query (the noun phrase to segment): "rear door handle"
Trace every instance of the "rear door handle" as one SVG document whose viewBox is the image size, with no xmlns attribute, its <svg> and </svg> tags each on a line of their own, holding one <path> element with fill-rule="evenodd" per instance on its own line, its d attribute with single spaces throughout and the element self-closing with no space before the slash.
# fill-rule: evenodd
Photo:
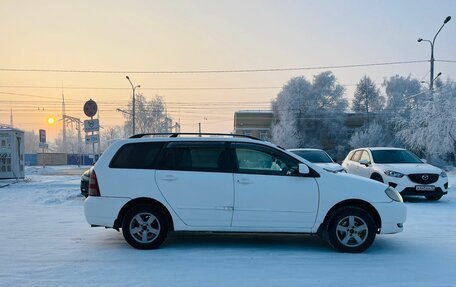
<svg viewBox="0 0 456 287">
<path fill-rule="evenodd" d="M 160 180 L 169 181 L 174 181 L 178 179 L 178 178 L 172 175 L 166 175 L 162 177 L 161 176 Z"/>
<path fill-rule="evenodd" d="M 254 182 L 249 179 L 245 178 L 240 178 L 242 179 L 238 179 L 237 182 L 241 184 L 251 184 Z"/>
</svg>

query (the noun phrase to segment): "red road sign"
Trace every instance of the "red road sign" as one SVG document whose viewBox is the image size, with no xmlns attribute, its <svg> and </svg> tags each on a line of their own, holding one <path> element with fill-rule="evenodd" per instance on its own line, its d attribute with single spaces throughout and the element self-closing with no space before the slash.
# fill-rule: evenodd
<svg viewBox="0 0 456 287">
<path fill-rule="evenodd" d="M 93 117 L 97 112 L 97 106 L 96 102 L 91 99 L 84 104 L 84 108 L 83 108 L 85 115 L 89 117 Z"/>
</svg>

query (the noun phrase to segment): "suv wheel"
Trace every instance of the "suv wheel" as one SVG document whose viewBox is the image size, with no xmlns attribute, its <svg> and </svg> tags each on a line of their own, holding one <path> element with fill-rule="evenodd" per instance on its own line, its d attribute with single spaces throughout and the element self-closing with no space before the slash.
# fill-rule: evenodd
<svg viewBox="0 0 456 287">
<path fill-rule="evenodd" d="M 371 246 L 375 238 L 377 229 L 374 221 L 371 215 L 363 209 L 356 207 L 343 207 L 343 208 L 336 210 L 330 218 L 328 222 L 326 233 L 328 243 L 334 248 L 341 252 L 356 253 L 363 252 Z"/>
<path fill-rule="evenodd" d="M 125 239 L 132 247 L 139 249 L 154 249 L 161 245 L 166 238 L 169 227 L 166 218 L 160 210 L 152 206 L 143 205 L 134 207 L 127 212 L 122 222 L 122 232 Z"/>
</svg>

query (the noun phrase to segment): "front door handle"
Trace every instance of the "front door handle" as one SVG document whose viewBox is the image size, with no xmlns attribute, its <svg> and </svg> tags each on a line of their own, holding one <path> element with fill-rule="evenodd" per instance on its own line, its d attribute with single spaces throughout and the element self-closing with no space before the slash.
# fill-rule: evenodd
<svg viewBox="0 0 456 287">
<path fill-rule="evenodd" d="M 237 182 L 241 184 L 251 184 L 253 183 L 250 179 L 244 178 L 240 178 L 242 179 L 238 179 Z"/>
<path fill-rule="evenodd" d="M 169 181 L 174 181 L 178 179 L 178 178 L 172 175 L 166 175 L 162 177 L 161 176 L 160 180 Z"/>
</svg>

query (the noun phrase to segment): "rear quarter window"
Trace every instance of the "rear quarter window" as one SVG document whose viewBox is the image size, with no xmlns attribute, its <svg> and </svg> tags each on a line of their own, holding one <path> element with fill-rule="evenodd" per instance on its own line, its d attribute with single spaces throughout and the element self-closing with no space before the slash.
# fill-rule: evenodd
<svg viewBox="0 0 456 287">
<path fill-rule="evenodd" d="M 161 149 L 165 143 L 161 142 L 143 142 L 141 143 L 131 143 L 123 145 L 117 152 L 111 161 L 109 167 L 112 168 L 140 169 L 152 169 L 156 167 L 156 160 L 159 154 Z"/>
</svg>

